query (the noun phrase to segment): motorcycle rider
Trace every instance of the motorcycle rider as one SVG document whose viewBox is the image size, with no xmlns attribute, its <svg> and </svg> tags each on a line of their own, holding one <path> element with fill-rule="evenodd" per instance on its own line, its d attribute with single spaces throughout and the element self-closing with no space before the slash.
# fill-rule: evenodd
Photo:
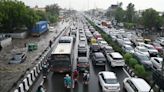
<svg viewBox="0 0 164 92">
<path fill-rule="evenodd" d="M 70 88 L 72 83 L 71 76 L 70 78 L 69 74 L 65 74 L 67 75 L 64 77 L 64 85 L 66 88 Z"/>
<path fill-rule="evenodd" d="M 79 75 L 79 72 L 76 70 L 74 70 L 73 75 L 73 79 L 76 83 Z"/>
<path fill-rule="evenodd" d="M 43 78 L 47 78 L 46 77 L 48 73 L 48 66 L 46 62 L 43 62 L 42 69 L 43 74 Z"/>
<path fill-rule="evenodd" d="M 88 84 L 89 79 L 89 75 L 90 76 L 88 71 L 86 70 L 83 74 L 83 82 L 84 84 Z"/>
</svg>

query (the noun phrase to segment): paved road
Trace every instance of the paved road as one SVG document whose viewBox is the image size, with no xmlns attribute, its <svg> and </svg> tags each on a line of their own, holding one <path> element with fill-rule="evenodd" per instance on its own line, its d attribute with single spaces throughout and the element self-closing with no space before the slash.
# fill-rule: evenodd
<svg viewBox="0 0 164 92">
<path fill-rule="evenodd" d="M 90 77 L 89 84 L 87 85 L 83 85 L 81 75 L 79 78 L 78 83 L 74 86 L 76 87 L 70 90 L 71 89 L 65 89 L 64 86 L 63 79 L 65 75 L 66 74 L 59 74 L 51 72 L 49 73 L 48 78 L 44 83 L 45 88 L 46 86 L 47 92 L 102 92 L 98 82 L 98 78 L 97 76 L 98 72 L 106 70 L 107 71 L 111 71 L 115 72 L 119 82 L 120 82 L 121 86 L 121 90 L 122 88 L 122 82 L 125 77 L 129 77 L 127 75 L 122 68 L 111 68 L 109 64 L 107 63 L 105 67 L 96 67 L 92 65 L 92 61 L 90 59 Z M 77 68 L 76 67 L 77 50 L 77 48 L 79 40 L 78 38 L 79 38 L 78 34 L 77 33 L 76 44 L 75 42 L 74 52 L 74 56 L 73 69 Z M 42 81 L 38 82 L 38 85 L 40 82 Z M 40 79 L 42 78 L 41 76 Z M 36 91 L 31 91 L 34 92 Z M 35 87 L 37 87 L 36 85 Z"/>
<path fill-rule="evenodd" d="M 121 85 L 121 90 L 122 88 L 122 82 L 125 77 L 128 77 L 125 72 L 124 72 L 122 68 L 111 68 L 109 64 L 105 64 L 107 65 L 104 67 L 97 67 L 93 66 L 91 60 L 90 61 L 90 78 L 89 85 L 83 85 L 81 76 L 78 81 L 78 83 L 79 84 L 75 85 L 75 88 L 71 90 L 65 89 L 64 88 L 63 77 L 64 79 L 65 74 L 52 74 L 52 75 L 49 80 L 48 82 L 49 86 L 48 88 L 48 92 L 101 92 L 101 89 L 98 83 L 98 78 L 97 76 L 98 72 L 106 70 L 107 71 L 111 71 L 115 72 L 117 77 L 118 77 L 118 81 L 119 81 Z M 75 59 L 77 56 L 77 49 L 75 46 Z M 74 60 L 74 69 L 76 65 L 76 60 Z M 77 46 L 78 40 L 77 41 L 75 45 Z"/>
<path fill-rule="evenodd" d="M 36 82 L 33 86 L 33 88 L 29 91 L 32 92 L 36 92 L 37 88 L 41 83 L 42 81 L 43 83 L 43 78 L 42 74 L 41 74 Z M 54 46 L 52 48 L 55 48 L 59 38 L 63 35 L 64 31 L 61 35 L 60 34 L 58 38 L 56 38 L 56 39 L 52 46 Z M 47 83 L 49 83 L 47 82 L 51 80 L 46 80 L 44 83 L 44 84 L 47 90 L 48 88 L 49 87 Z M 70 26 L 69 25 L 68 23 L 71 23 L 69 22 L 68 21 L 67 25 L 63 26 L 62 29 L 57 29 L 61 31 L 62 30 L 66 27 L 66 28 Z M 53 75 L 52 75 L 51 71 L 48 75 L 48 79 L 51 79 Z M 48 54 L 49 56 L 50 54 L 52 50 L 53 49 L 51 49 L 49 53 Z M 69 30 L 64 30 L 67 31 Z M 64 27 L 64 28 L 63 29 L 63 27 Z M 68 29 L 69 29 L 70 28 L 68 28 Z"/>
</svg>

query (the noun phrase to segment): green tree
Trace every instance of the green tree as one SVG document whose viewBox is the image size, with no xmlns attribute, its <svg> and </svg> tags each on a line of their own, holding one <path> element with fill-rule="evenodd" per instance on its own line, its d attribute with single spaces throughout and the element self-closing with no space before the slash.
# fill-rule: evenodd
<svg viewBox="0 0 164 92">
<path fill-rule="evenodd" d="M 47 5 L 46 8 L 46 12 L 48 12 L 52 14 L 53 15 L 59 15 L 60 7 L 59 8 L 58 4 L 53 4 L 51 5 Z"/>
<path fill-rule="evenodd" d="M 134 22 L 134 18 L 135 14 L 134 4 L 130 3 L 129 3 L 127 7 L 126 14 L 126 22 L 134 23 L 132 22 Z"/>
<path fill-rule="evenodd" d="M 147 28 L 151 30 L 153 28 L 157 28 L 161 27 L 162 23 L 162 17 L 158 15 L 160 14 L 155 10 L 151 8 L 150 9 L 146 9 L 142 14 L 142 24 L 143 24 L 145 28 Z"/>
<path fill-rule="evenodd" d="M 4 30 L 6 31 L 4 32 L 15 32 L 17 29 L 22 27 L 25 26 L 29 29 L 32 28 L 32 27 L 37 20 L 38 19 L 36 14 L 35 14 L 33 10 L 26 6 L 25 6 L 23 2 L 14 0 L 1 0 L 0 3 L 0 25 L 1 25 L 0 27 Z"/>
<path fill-rule="evenodd" d="M 60 8 L 57 4 L 51 4 L 53 5 L 48 5 L 46 6 L 46 10 L 48 18 L 48 19 L 51 23 L 55 23 L 58 19 Z"/>
<path fill-rule="evenodd" d="M 125 11 L 120 7 L 116 9 L 115 14 L 115 19 L 119 22 L 123 22 L 125 14 Z"/>
<path fill-rule="evenodd" d="M 39 19 L 39 21 L 46 20 L 47 20 L 47 15 L 45 11 L 37 10 L 36 13 Z"/>
</svg>

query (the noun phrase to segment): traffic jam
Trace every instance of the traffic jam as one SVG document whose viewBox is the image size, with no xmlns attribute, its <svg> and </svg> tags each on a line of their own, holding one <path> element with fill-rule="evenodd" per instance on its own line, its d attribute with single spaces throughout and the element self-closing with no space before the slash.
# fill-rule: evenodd
<svg viewBox="0 0 164 92">
<path fill-rule="evenodd" d="M 106 41 L 103 38 L 100 32 L 95 30 L 95 29 L 88 21 L 85 17 L 81 16 L 82 17 L 75 17 L 72 26 L 70 26 L 70 30 L 64 35 L 60 38 L 57 45 L 54 49 L 51 54 L 50 65 L 50 70 L 54 73 L 53 76 L 50 81 L 55 82 L 57 82 L 51 85 L 55 86 L 59 86 L 51 89 L 54 91 L 56 90 L 61 92 L 69 91 L 78 92 L 83 90 L 83 92 L 96 92 L 126 92 L 124 91 L 131 92 L 154 92 L 152 88 L 151 90 L 151 85 L 148 84 L 144 79 L 136 77 L 131 77 L 124 68 L 125 64 L 125 62 L 124 58 L 121 54 L 121 53 L 115 51 L 111 45 Z M 131 49 L 126 51 L 130 52 L 128 53 L 133 53 L 138 52 L 132 50 L 129 44 L 131 44 L 131 43 L 126 42 L 128 43 L 123 45 L 124 48 Z M 116 38 L 115 38 L 111 40 L 116 40 Z M 123 38 L 126 40 L 127 41 L 127 38 Z M 135 48 L 140 47 L 139 45 Z M 63 86 L 64 86 L 65 89 L 63 89 Z M 59 90 L 59 88 L 62 88 L 62 89 Z M 59 81 L 56 80 L 61 80 Z"/>
</svg>

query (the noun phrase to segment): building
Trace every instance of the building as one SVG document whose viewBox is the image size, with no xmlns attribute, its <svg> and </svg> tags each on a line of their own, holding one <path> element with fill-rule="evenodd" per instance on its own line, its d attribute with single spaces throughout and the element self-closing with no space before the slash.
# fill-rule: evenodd
<svg viewBox="0 0 164 92">
<path fill-rule="evenodd" d="M 46 11 L 45 7 L 38 7 L 37 5 L 33 8 L 32 9 L 37 11 L 38 10 L 42 11 Z"/>
</svg>

